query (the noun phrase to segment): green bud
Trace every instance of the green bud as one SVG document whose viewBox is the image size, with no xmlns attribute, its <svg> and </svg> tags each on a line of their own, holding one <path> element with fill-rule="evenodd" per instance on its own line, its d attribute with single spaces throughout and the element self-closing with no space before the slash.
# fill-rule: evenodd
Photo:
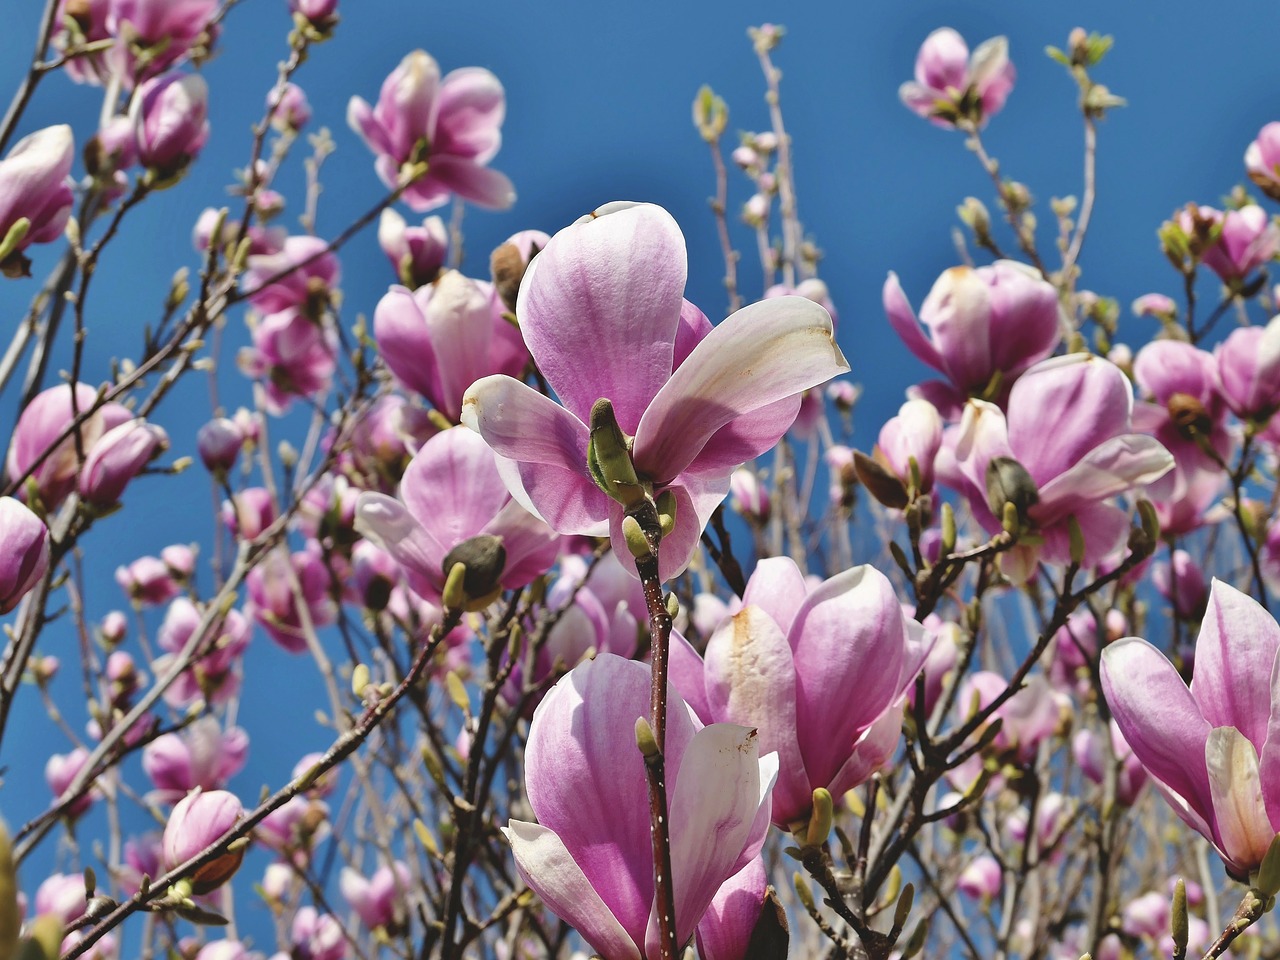
<svg viewBox="0 0 1280 960">
<path fill-rule="evenodd" d="M 420 756 L 433 782 L 443 791 L 449 793 L 445 780 L 442 764 L 437 754 L 427 746 L 423 746 L 420 752 Z"/>
<path fill-rule="evenodd" d="M 465 713 L 469 713 L 470 709 L 469 695 L 461 678 L 456 671 L 449 671 L 445 678 L 447 692 L 455 704 Z"/>
<path fill-rule="evenodd" d="M 635 738 L 638 749 L 646 759 L 658 756 L 660 752 L 655 733 L 647 719 L 642 716 L 635 720 Z"/>
<path fill-rule="evenodd" d="M 45 914 L 35 918 L 29 925 L 27 939 L 22 945 L 21 950 L 14 954 L 21 960 L 58 960 L 61 954 L 61 945 L 64 935 L 63 925 L 58 917 L 52 914 Z"/>
<path fill-rule="evenodd" d="M 670 536 L 675 527 L 677 504 L 676 496 L 671 489 L 661 491 L 656 500 L 656 506 L 662 537 Z"/>
<path fill-rule="evenodd" d="M 434 859 L 441 859 L 441 852 L 433 834 L 429 830 L 421 819 L 415 818 L 413 822 L 413 829 L 416 837 L 421 844 Z"/>
<path fill-rule="evenodd" d="M 1171 932 L 1174 945 L 1174 956 L 1179 957 L 1184 957 L 1188 946 L 1189 930 L 1189 923 L 1185 881 L 1180 877 L 1176 882 L 1173 894 L 1171 912 Z"/>
<path fill-rule="evenodd" d="M 950 504 L 944 501 L 941 507 L 941 556 L 946 556 L 952 553 L 955 549 L 957 538 L 957 529 L 954 511 Z"/>
<path fill-rule="evenodd" d="M 799 899 L 806 910 L 812 913 L 816 910 L 812 891 L 805 877 L 798 871 L 793 874 L 794 885 Z"/>
<path fill-rule="evenodd" d="M 1276 896 L 1280 891 L 1280 833 L 1271 842 L 1257 872 L 1256 880 L 1251 884 L 1268 898 Z"/>
<path fill-rule="evenodd" d="M 631 457 L 629 441 L 618 424 L 611 402 L 605 398 L 600 398 L 593 405 L 590 416 L 590 436 L 588 448 L 588 468 L 593 479 L 602 491 L 628 508 L 638 506 L 648 495 L 637 475 Z"/>
<path fill-rule="evenodd" d="M 1069 554 L 1071 562 L 1078 566 L 1083 564 L 1085 555 L 1085 542 L 1083 532 L 1078 520 L 1073 514 L 1067 517 L 1067 524 L 1069 543 Z"/>
<path fill-rule="evenodd" d="M 667 615 L 673 619 L 678 615 L 680 607 L 679 601 L 674 593 L 669 593 L 665 599 L 665 604 Z"/>
<path fill-rule="evenodd" d="M 929 927 L 927 916 L 919 922 L 913 931 L 902 953 L 902 960 L 910 960 L 921 952 L 926 940 Z"/>
<path fill-rule="evenodd" d="M 709 86 L 703 85 L 695 97 L 692 110 L 693 122 L 699 133 L 706 142 L 713 143 L 719 140 L 727 125 L 728 111 L 724 100 L 716 95 Z"/>
<path fill-rule="evenodd" d="M 464 607 L 466 602 L 466 593 L 463 585 L 466 574 L 466 567 L 464 563 L 458 562 L 448 569 L 444 587 L 441 594 L 443 603 L 446 609 L 460 609 Z"/>
<path fill-rule="evenodd" d="M 361 663 L 357 663 L 353 669 L 351 681 L 351 688 L 354 695 L 358 698 L 362 698 L 365 690 L 371 680 L 371 674 L 370 669 L 367 664 Z"/>
<path fill-rule="evenodd" d="M 908 919 L 913 905 L 915 892 L 913 884 L 907 883 L 904 887 L 896 903 L 892 929 L 900 932 Z"/>
<path fill-rule="evenodd" d="M 809 819 L 805 842 L 807 846 L 819 846 L 826 840 L 830 833 L 833 820 L 833 797 L 826 788 L 817 788 L 812 793 L 813 808 Z"/>
<path fill-rule="evenodd" d="M 21 217 L 12 224 L 0 244 L 0 261 L 4 261 L 17 252 L 20 245 L 30 230 L 31 222 L 28 217 Z"/>
<path fill-rule="evenodd" d="M 632 515 L 624 516 L 621 527 L 624 539 L 630 552 L 634 558 L 638 559 L 651 556 L 652 552 L 650 544 L 639 523 Z"/>
</svg>

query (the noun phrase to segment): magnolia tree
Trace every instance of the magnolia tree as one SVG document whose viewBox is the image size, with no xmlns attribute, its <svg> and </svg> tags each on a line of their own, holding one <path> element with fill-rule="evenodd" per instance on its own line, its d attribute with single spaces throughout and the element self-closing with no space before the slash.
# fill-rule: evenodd
<svg viewBox="0 0 1280 960">
<path fill-rule="evenodd" d="M 901 102 L 968 148 L 992 183 L 994 207 L 966 198 L 957 258 L 916 307 L 893 272 L 883 284 L 883 320 L 936 376 L 913 385 L 870 449 L 850 448 L 858 369 L 875 358 L 842 353 L 816 247 L 801 225 L 772 24 L 749 31 L 769 105 L 768 126 L 729 144 L 727 105 L 706 87 L 694 97 L 692 131 L 708 145 L 717 191 L 705 229 L 719 234 L 730 310 L 718 324 L 690 300 L 682 226 L 650 202 L 607 202 L 546 234 L 518 221 L 484 266 L 461 260 L 462 210 L 513 208 L 514 184 L 496 168 L 506 104 L 501 82 L 481 67 L 442 71 L 428 52 L 407 51 L 372 101 L 352 95 L 345 115 L 385 192 L 365 214 L 334 235 L 315 230 L 322 164 L 336 140 L 312 125 L 303 65 L 342 46 L 336 0 L 291 0 L 292 25 L 230 205 L 209 208 L 193 226 L 195 247 L 134 354 L 100 364 L 93 279 L 125 220 L 163 191 L 187 188 L 209 133 L 205 63 L 235 10 L 234 0 L 49 0 L 32 62 L 0 126 L 0 270 L 30 304 L 0 362 L 0 385 L 16 413 L 3 474 L 0 697 L 8 826 L 0 843 L 0 958 L 376 958 L 791 958 L 1280 956 L 1269 914 L 1280 888 L 1280 629 L 1267 607 L 1280 579 L 1280 525 L 1270 524 L 1280 452 L 1280 323 L 1266 269 L 1280 252 L 1280 121 L 1258 131 L 1224 209 L 1186 203 L 1158 228 L 1175 295 L 1148 293 L 1133 306 L 1159 333 L 1138 350 L 1115 343 L 1119 306 L 1082 285 L 1100 121 L 1124 102 L 1094 78 L 1111 41 L 1078 29 L 1051 55 L 1078 87 L 1085 169 L 1081 193 L 1049 204 L 1057 243 L 1043 248 L 1029 188 L 1008 178 L 982 139 L 1016 85 L 1004 37 L 969 46 L 947 27 L 925 38 Z M 278 731 L 238 723 L 247 663 L 263 664 L 289 713 L 315 714 L 328 745 L 249 778 L 246 760 Z M 130 557 L 124 532 L 179 483 L 212 487 L 211 547 Z M 103 96 L 98 126 L 26 128 L 43 79 L 59 71 Z M 343 304 L 341 256 L 376 241 L 393 285 L 377 303 Z M 122 612 L 88 609 L 84 543 L 114 553 Z M 284 169 L 301 162 L 307 173 L 300 228 L 282 227 Z M 214 399 L 195 430 L 180 385 L 205 371 Z M 758 250 L 763 296 L 746 296 L 736 243 Z M 737 221 L 727 203 L 732 167 L 752 192 Z M 232 411 L 217 401 L 230 384 L 251 385 L 252 404 Z M 38 244 L 57 248 L 45 278 L 31 277 Z"/>
</svg>

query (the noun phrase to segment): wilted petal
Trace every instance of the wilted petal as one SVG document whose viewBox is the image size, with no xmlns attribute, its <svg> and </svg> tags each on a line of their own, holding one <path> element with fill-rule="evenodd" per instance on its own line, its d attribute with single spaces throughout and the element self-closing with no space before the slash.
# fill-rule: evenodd
<svg viewBox="0 0 1280 960">
<path fill-rule="evenodd" d="M 793 818 L 810 809 L 813 787 L 807 778 L 796 734 L 796 675 L 791 650 L 785 635 L 773 618 L 764 609 L 750 604 L 720 624 L 707 643 L 705 685 L 709 713 L 717 720 L 758 728 L 762 753 L 778 752 L 781 778 L 775 788 L 773 802 L 778 818 Z"/>
<path fill-rule="evenodd" d="M 682 306 L 687 269 L 684 239 L 672 216 L 659 206 L 612 204 L 558 232 L 531 263 L 520 287 L 517 310 L 525 340 L 548 383 L 569 411 L 585 422 L 596 399 L 610 398 L 621 429 L 634 436 L 644 410 L 671 374 L 675 339 Z"/>
<path fill-rule="evenodd" d="M 512 820 L 503 832 L 511 844 L 520 874 L 526 883 L 554 913 L 573 926 L 596 951 L 612 960 L 643 960 L 635 943 L 597 892 L 557 835 L 541 825 Z"/>
<path fill-rule="evenodd" d="M 688 468 L 698 469 L 696 460 L 713 435 L 728 423 L 824 382 L 850 369 L 833 338 L 830 314 L 804 297 L 782 297 L 750 304 L 724 321 L 703 339 L 648 406 L 636 432 L 634 457 L 638 471 L 656 481 L 666 481 Z M 779 440 L 777 417 L 767 417 L 754 437 L 739 437 L 738 452 L 764 452 Z"/>
<path fill-rule="evenodd" d="M 1151 774 L 1186 803 L 1191 812 L 1204 823 L 1212 823 L 1212 803 L 1207 771 L 1199 762 L 1211 726 L 1204 718 L 1197 703 L 1171 663 L 1154 646 L 1139 638 L 1130 637 L 1115 641 L 1104 648 L 1101 660 L 1101 679 L 1103 691 L 1118 726 L 1138 759 Z"/>
<path fill-rule="evenodd" d="M 1215 578 L 1212 582 L 1209 600 L 1195 648 L 1195 671 L 1191 692 L 1204 718 L 1212 727 L 1234 727 L 1248 739 L 1260 755 L 1268 736 L 1268 728 L 1273 708 L 1271 680 L 1280 646 L 1280 627 L 1261 605 L 1248 595 Z"/>
</svg>

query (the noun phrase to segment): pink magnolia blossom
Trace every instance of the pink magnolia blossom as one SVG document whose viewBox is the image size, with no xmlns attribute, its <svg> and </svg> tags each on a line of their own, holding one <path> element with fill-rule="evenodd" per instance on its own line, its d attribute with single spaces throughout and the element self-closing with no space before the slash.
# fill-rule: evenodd
<svg viewBox="0 0 1280 960">
<path fill-rule="evenodd" d="M 1172 551 L 1171 562 L 1157 563 L 1152 570 L 1152 582 L 1162 597 L 1172 604 L 1177 616 L 1186 619 L 1198 619 L 1203 615 L 1208 599 L 1208 586 L 1205 581 L 1204 572 L 1187 551 L 1179 549 Z"/>
<path fill-rule="evenodd" d="M 316 320 L 331 300 L 341 277 L 341 265 L 337 256 L 328 249 L 328 242 L 322 238 L 308 235 L 287 236 L 279 250 L 255 255 L 248 258 L 244 284 L 250 302 L 265 314 L 274 314 L 292 310 L 303 313 Z"/>
<path fill-rule="evenodd" d="M 133 414 L 120 403 L 108 403 L 94 410 L 98 392 L 85 383 L 75 384 L 74 403 L 71 384 L 61 384 L 41 392 L 23 409 L 12 437 L 6 461 L 6 470 L 11 481 L 29 474 L 34 481 L 40 498 L 46 508 L 53 511 L 74 489 L 80 464 L 75 435 L 70 435 L 53 447 L 55 441 L 78 415 L 84 420 L 79 427 L 80 449 L 89 452 L 105 432 L 134 418 Z"/>
<path fill-rule="evenodd" d="M 207 84 L 201 75 L 172 72 L 145 82 L 135 93 L 129 116 L 133 124 L 138 162 L 152 171 L 161 182 L 173 180 L 198 154 L 210 135 L 207 117 Z"/>
<path fill-rule="evenodd" d="M 1003 885 L 1003 872 L 998 861 L 989 854 L 982 854 L 975 858 L 966 866 L 957 879 L 957 889 L 971 898 L 989 901 L 999 895 Z"/>
<path fill-rule="evenodd" d="M 1171 319 L 1177 316 L 1178 309 L 1176 303 L 1169 296 L 1159 293 L 1149 293 L 1138 297 L 1132 302 L 1131 309 L 1136 316 L 1142 316 Z"/>
<path fill-rule="evenodd" d="M 242 349 L 237 359 L 243 373 L 262 382 L 268 412 L 278 415 L 286 411 L 296 396 L 312 397 L 328 389 L 337 366 L 338 336 L 332 327 L 292 308 L 260 318 L 251 328 L 252 346 Z"/>
<path fill-rule="evenodd" d="M 294 83 L 288 82 L 278 92 L 274 86 L 267 96 L 267 108 L 272 109 L 271 126 L 279 131 L 296 134 L 308 123 L 312 115 L 311 107 L 304 91 Z"/>
<path fill-rule="evenodd" d="M 1211 842 L 1222 857 L 1230 874 L 1242 880 L 1258 868 L 1280 826 L 1280 738 L 1274 734 L 1277 712 L 1277 655 L 1280 651 L 1280 626 L 1255 600 L 1215 578 L 1196 646 L 1195 675 L 1189 690 L 1176 669 L 1155 646 L 1133 636 L 1107 645 L 1102 654 L 1101 684 L 1117 725 L 1156 785 L 1181 819 Z"/>
<path fill-rule="evenodd" d="M 399 860 L 390 866 L 381 866 L 368 880 L 352 868 L 343 868 L 340 877 L 340 887 L 343 898 L 371 931 L 379 927 L 392 927 L 398 921 L 402 923 L 407 918 L 406 897 L 412 886 L 412 879 L 407 865 Z"/>
<path fill-rule="evenodd" d="M 1258 135 L 1247 148 L 1244 157 L 1245 166 L 1251 180 L 1263 190 L 1270 198 L 1280 200 L 1280 122 L 1270 122 L 1262 127 Z"/>
<path fill-rule="evenodd" d="M 360 493 L 356 506 L 355 528 L 399 562 L 412 588 L 428 600 L 438 601 L 445 582 L 444 560 L 456 546 L 482 534 L 499 538 L 505 558 L 494 578 L 505 588 L 516 588 L 527 584 L 554 564 L 560 538 L 511 496 L 502 480 L 500 464 L 481 438 L 463 428 L 453 428 L 428 440 L 406 469 L 398 499 L 374 492 Z"/>
<path fill-rule="evenodd" d="M 216 476 L 223 475 L 234 466 L 244 445 L 245 439 L 242 429 L 228 417 L 220 417 L 209 421 L 201 427 L 197 433 L 197 451 L 205 467 Z"/>
<path fill-rule="evenodd" d="M 339 921 L 331 915 L 318 913 L 314 907 L 304 906 L 295 913 L 291 928 L 293 950 L 290 955 L 295 960 L 342 960 L 347 951 L 347 941 Z"/>
<path fill-rule="evenodd" d="M 58 873 L 50 876 L 42 882 L 36 892 L 34 902 L 34 916 L 52 915 L 59 918 L 63 924 L 69 924 L 80 917 L 85 913 L 87 902 L 85 881 L 83 873 L 69 874 Z"/>
<path fill-rule="evenodd" d="M 1026 763 L 1034 759 L 1039 744 L 1054 733 L 1060 721 L 1059 707 L 1045 678 L 1036 673 L 1012 696 L 997 708 L 991 719 L 1001 719 L 1001 727 L 993 742 L 995 749 L 1012 751 L 1020 762 Z M 1010 685 L 1000 674 L 990 671 L 978 671 L 966 677 L 956 696 L 956 712 L 961 722 L 990 706 Z"/>
<path fill-rule="evenodd" d="M 1280 249 L 1280 231 L 1265 210 L 1255 204 L 1249 204 L 1239 209 L 1223 212 L 1209 206 L 1193 205 L 1178 212 L 1178 223 L 1187 234 L 1196 233 L 1198 223 L 1221 224 L 1221 233 L 1217 241 L 1206 248 L 1202 255 L 1202 262 L 1228 284 L 1240 284 L 1255 270 L 1270 261 Z"/>
<path fill-rule="evenodd" d="M 208 790 L 221 789 L 246 763 L 249 737 L 240 727 L 230 727 L 224 731 L 216 719 L 206 716 L 194 722 L 180 733 L 169 733 L 158 737 L 144 748 L 142 761 L 144 770 L 156 788 L 150 797 L 157 802 L 174 803 L 198 787 Z"/>
<path fill-rule="evenodd" d="M 1238 328 L 1215 348 L 1217 390 L 1229 408 L 1241 418 L 1266 423 L 1280 407 L 1280 316 L 1276 316 L 1265 326 L 1250 326 Z"/>
<path fill-rule="evenodd" d="M 723 721 L 756 727 L 761 750 L 778 752 L 780 769 L 773 796 L 773 823 L 786 830 L 808 817 L 815 788 L 826 788 L 836 797 L 866 780 L 895 752 L 899 741 L 905 692 L 920 671 L 932 643 L 918 623 L 907 620 L 887 578 L 870 566 L 857 566 L 810 589 L 795 562 L 786 557 L 761 560 L 747 585 L 741 610 L 716 628 L 707 645 L 705 665 L 686 643 L 672 642 L 672 682 L 704 722 Z"/>
<path fill-rule="evenodd" d="M 428 170 L 403 192 L 402 199 L 417 213 L 443 205 L 451 194 L 486 208 L 506 209 L 516 200 L 513 186 L 506 176 L 486 167 L 501 147 L 501 125 L 505 115 L 505 91 L 491 71 L 475 67 L 454 70 L 441 79 L 437 63 L 430 55 L 419 49 L 407 55 L 383 83 L 377 104 L 372 107 L 360 97 L 352 97 L 348 109 L 348 122 L 377 156 L 375 169 L 387 188 L 395 188 L 405 165 L 425 161 Z"/>
<path fill-rule="evenodd" d="M 65 124 L 42 129 L 20 140 L 0 163 L 0 270 L 7 275 L 26 275 L 29 270 L 21 252 L 33 243 L 48 243 L 61 236 L 71 213 L 73 195 L 68 179 L 75 153 L 71 128 Z M 27 221 L 25 229 L 17 224 L 23 220 Z"/>
<path fill-rule="evenodd" d="M 177 803 L 169 816 L 162 836 L 162 864 L 166 870 L 172 870 L 204 851 L 234 827 L 244 814 L 243 806 L 235 795 L 223 790 L 203 791 L 198 788 Z M 244 854 L 242 849 L 224 854 L 196 869 L 190 876 L 195 894 L 208 893 L 225 883 L 237 871 Z"/>
<path fill-rule="evenodd" d="M 465 392 L 477 379 L 496 374 L 519 378 L 530 358 L 518 329 L 503 316 L 504 308 L 490 283 L 468 279 L 458 272 L 450 269 L 433 282 L 413 291 L 394 285 L 379 302 L 374 314 L 374 333 L 381 357 L 402 384 L 424 397 L 451 422 L 459 420 Z"/>
<path fill-rule="evenodd" d="M 1174 456 L 1174 469 L 1148 488 L 1147 495 L 1155 505 L 1162 532 L 1181 536 L 1203 525 L 1206 512 L 1228 479 L 1219 462 L 1229 461 L 1233 444 L 1226 423 L 1227 408 L 1217 387 L 1215 357 L 1183 341 L 1159 340 L 1144 346 L 1133 363 L 1133 376 L 1146 399 L 1134 406 L 1133 429 L 1153 436 Z M 1215 460 L 1202 443 L 1216 453 Z"/>
<path fill-rule="evenodd" d="M 215 706 L 226 702 L 239 691 L 241 659 L 251 637 L 251 626 L 240 610 L 231 609 L 220 622 L 215 621 L 211 637 L 191 667 L 182 672 L 164 694 L 165 701 L 172 707 L 185 707 L 200 698 Z M 158 646 L 165 652 L 154 660 L 153 669 L 159 675 L 163 675 L 186 647 L 199 626 L 203 612 L 185 597 L 179 597 L 170 604 L 158 633 Z"/>
<path fill-rule="evenodd" d="M 409 226 L 401 215 L 389 207 L 384 210 L 379 221 L 378 238 L 379 245 L 391 263 L 400 282 L 408 289 L 414 290 L 436 279 L 445 262 L 448 245 L 448 232 L 443 220 L 438 215 L 425 218 L 421 226 Z"/>
<path fill-rule="evenodd" d="M 329 593 L 333 585 L 331 573 L 314 542 L 308 548 L 290 554 L 277 548 L 261 563 L 253 568 L 246 577 L 246 585 L 250 601 L 246 609 L 276 643 L 291 654 L 306 651 L 308 630 L 331 624 L 337 616 L 337 606 Z"/>
<path fill-rule="evenodd" d="M 48 571 L 50 563 L 50 535 L 45 523 L 21 502 L 11 497 L 0 498 L 0 575 L 0 614 L 6 614 L 13 610 L 25 595 L 30 592 Z"/>
<path fill-rule="evenodd" d="M 1083 566 L 1094 567 L 1123 544 L 1129 528 L 1129 514 L 1108 501 L 1117 495 L 1159 479 L 1173 467 L 1173 457 L 1156 439 L 1131 433 L 1132 386 L 1120 370 L 1108 361 L 1086 354 L 1074 354 L 1041 362 L 1018 379 L 1009 396 L 1007 416 L 991 403 L 969 400 L 954 450 L 957 469 L 956 485 L 966 493 L 975 518 L 992 534 L 1002 529 L 996 514 L 1006 502 L 1016 502 L 1020 520 L 1039 534 L 1040 543 L 1020 543 L 1000 558 L 1006 574 L 1020 581 L 1029 576 L 1037 560 L 1063 564 L 1070 559 L 1068 518 L 1076 519 L 1084 539 Z M 1004 489 L 1005 480 L 988 489 L 1010 459 L 1027 471 L 1016 489 Z"/>
<path fill-rule="evenodd" d="M 1090 728 L 1081 729 L 1072 740 L 1073 755 L 1084 776 L 1095 783 L 1102 784 L 1106 781 L 1107 768 L 1113 757 L 1118 764 L 1116 783 L 1116 801 L 1125 806 L 1131 806 L 1147 782 L 1148 774 L 1122 734 L 1114 718 L 1109 724 L 1110 753 L 1104 745 L 1103 738 Z"/>
<path fill-rule="evenodd" d="M 179 588 L 170 571 L 160 558 L 148 555 L 141 557 L 129 564 L 116 567 L 115 578 L 117 583 L 134 603 L 142 605 L 157 605 L 163 603 L 177 595 Z"/>
<path fill-rule="evenodd" d="M 891 325 L 913 355 L 948 378 L 946 383 L 930 382 L 920 388 L 921 394 L 934 403 L 948 420 L 955 418 L 967 397 L 976 396 L 998 401 L 1024 370 L 1051 355 L 1061 338 L 1059 303 L 1055 288 L 1034 271 L 1019 263 L 1002 260 L 984 268 L 954 267 L 941 274 L 921 306 L 920 320 L 929 332 L 925 337 L 895 274 L 890 272 L 883 288 L 882 302 Z M 998 373 L 996 392 L 988 394 Z"/>
<path fill-rule="evenodd" d="M 288 0 L 291 10 L 305 17 L 314 23 L 323 23 L 335 17 L 338 4 L 338 0 Z"/>
<path fill-rule="evenodd" d="M 576 667 L 552 689 L 533 716 L 526 754 L 526 790 L 538 824 L 512 820 L 506 830 L 520 875 L 550 909 L 565 920 L 606 960 L 637 960 L 659 956 L 658 927 L 644 760 L 635 745 L 635 718 L 647 715 L 651 680 L 647 666 L 606 654 Z M 777 769 L 777 757 L 759 757 L 756 732 L 733 724 L 702 725 L 674 690 L 669 692 L 665 749 L 677 942 L 689 941 L 720 887 L 758 855 L 768 830 L 770 788 Z"/>
<path fill-rule="evenodd" d="M 546 246 L 551 238 L 544 232 L 533 228 L 515 233 L 494 250 L 490 258 L 491 278 L 504 306 L 512 311 L 516 308 L 519 287 L 533 257 Z"/>
<path fill-rule="evenodd" d="M 108 506 L 119 501 L 127 485 L 144 470 L 147 465 L 169 447 L 169 437 L 162 428 L 138 418 L 115 427 L 103 434 L 89 452 L 79 477 L 79 492 L 83 501 L 100 506 Z"/>
<path fill-rule="evenodd" d="M 744 517 L 757 524 L 767 523 L 770 515 L 771 504 L 767 486 L 762 484 L 754 471 L 741 466 L 730 475 L 730 490 L 733 508 Z"/>
<path fill-rule="evenodd" d="M 90 757 L 89 751 L 82 747 L 77 747 L 68 753 L 52 755 L 46 763 L 44 772 L 46 781 L 53 795 L 55 804 L 60 800 L 84 768 Z M 86 812 L 98 795 L 91 789 L 81 794 L 67 809 L 67 815 L 74 818 Z"/>
<path fill-rule="evenodd" d="M 1015 82 L 1016 72 L 1008 57 L 1008 42 L 1004 36 L 987 39 L 970 55 L 966 41 L 953 29 L 943 26 L 927 36 L 917 55 L 914 80 L 900 86 L 899 97 L 910 110 L 942 127 L 954 127 L 961 118 L 982 127 L 989 118 L 1001 110 Z"/>
<path fill-rule="evenodd" d="M 700 310 L 683 299 L 687 268 L 683 236 L 664 209 L 648 204 L 612 203 L 559 232 L 533 260 L 520 288 L 517 312 L 528 349 L 561 404 L 506 376 L 490 376 L 471 386 L 464 399 L 462 421 L 481 434 L 499 456 L 500 470 L 513 493 L 562 534 L 611 535 L 616 553 L 630 560 L 622 534 L 623 506 L 597 486 L 588 468 L 588 423 L 593 405 L 602 398 L 611 401 L 618 426 L 628 437 L 637 477 L 657 496 L 669 491 L 676 503 L 674 531 L 664 536 L 659 554 L 661 578 L 670 580 L 688 565 L 711 513 L 727 493 L 732 469 L 770 449 L 796 419 L 801 392 L 849 369 L 833 339 L 830 317 L 820 306 L 796 296 L 750 304 L 714 329 Z"/>
<path fill-rule="evenodd" d="M 888 420 L 881 429 L 873 456 L 885 466 L 906 486 L 913 485 L 912 461 L 916 465 L 915 475 L 919 478 L 917 492 L 924 494 L 932 492 L 934 481 L 934 465 L 943 439 L 943 423 L 937 409 L 925 399 L 910 399 L 900 407 L 898 415 Z"/>
<path fill-rule="evenodd" d="M 177 63 L 187 55 L 197 40 L 210 29 L 210 24 L 218 10 L 218 0 L 110 0 L 105 25 L 108 34 L 119 39 L 106 58 L 113 72 L 121 76 L 128 88 L 134 81 L 152 77 Z M 147 51 L 146 67 L 140 72 L 137 51 Z"/>
</svg>

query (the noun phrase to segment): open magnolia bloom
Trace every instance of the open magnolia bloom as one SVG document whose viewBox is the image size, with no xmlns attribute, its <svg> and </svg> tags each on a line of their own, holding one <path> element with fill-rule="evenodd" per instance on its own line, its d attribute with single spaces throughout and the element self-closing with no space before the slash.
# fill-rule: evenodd
<svg viewBox="0 0 1280 960">
<path fill-rule="evenodd" d="M 647 665 L 604 654 L 575 668 L 551 689 L 533 717 L 526 753 L 526 790 L 538 824 L 512 820 L 506 830 L 521 876 L 554 913 L 572 925 L 604 960 L 639 960 L 660 955 L 648 794 L 644 761 L 635 739 L 636 718 L 648 716 L 651 678 Z M 720 889 L 758 856 L 770 824 L 770 794 L 779 765 L 775 754 L 759 757 L 756 731 L 732 723 L 703 726 L 674 689 L 669 689 L 665 754 L 677 942 L 688 942 Z"/>
<path fill-rule="evenodd" d="M 732 469 L 772 448 L 796 419 L 802 392 L 849 369 L 834 340 L 830 316 L 822 307 L 800 296 L 770 299 L 745 307 L 714 328 L 700 310 L 683 299 L 687 268 L 684 239 L 672 216 L 655 205 L 618 202 L 606 205 L 559 232 L 531 262 L 520 288 L 516 311 L 527 346 L 559 404 L 509 376 L 489 376 L 474 383 L 465 395 L 461 419 L 491 445 L 512 495 L 538 513 L 557 533 L 602 536 L 608 531 L 619 556 L 632 568 L 621 530 L 624 508 L 597 486 L 588 469 L 588 425 L 594 403 L 609 399 L 641 483 L 655 496 L 669 490 L 675 501 L 675 528 L 661 539 L 660 574 L 666 581 L 686 568 L 709 516 L 726 495 Z"/>
<path fill-rule="evenodd" d="M 1182 819 L 1214 844 L 1232 875 L 1242 880 L 1258 869 L 1280 827 L 1280 674 L 1276 657 L 1280 650 L 1280 627 L 1261 605 L 1245 594 L 1215 578 L 1196 646 L 1195 675 L 1189 690 L 1172 663 L 1154 646 L 1136 636 L 1119 640 L 1103 649 L 1101 669 L 1102 688 L 1121 732 L 1162 793 Z"/>
</svg>

